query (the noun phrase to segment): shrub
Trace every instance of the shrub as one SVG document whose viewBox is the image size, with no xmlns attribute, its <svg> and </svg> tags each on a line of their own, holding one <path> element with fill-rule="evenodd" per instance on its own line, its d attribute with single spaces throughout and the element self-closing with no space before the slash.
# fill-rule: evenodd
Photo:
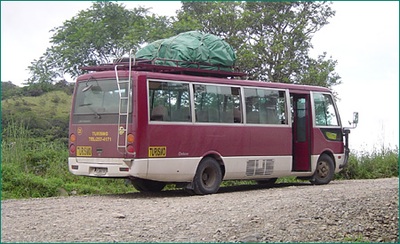
<svg viewBox="0 0 400 244">
<path fill-rule="evenodd" d="M 362 152 L 351 154 L 349 158 L 349 162 L 346 168 L 336 175 L 336 178 L 341 179 L 371 179 L 393 177 L 398 177 L 398 148 L 390 149 L 382 147 L 381 149 L 376 149 L 371 152 Z"/>
</svg>

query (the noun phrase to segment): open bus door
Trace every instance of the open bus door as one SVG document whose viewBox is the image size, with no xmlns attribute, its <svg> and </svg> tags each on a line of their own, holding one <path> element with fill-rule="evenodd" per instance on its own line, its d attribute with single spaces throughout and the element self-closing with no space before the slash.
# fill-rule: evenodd
<svg viewBox="0 0 400 244">
<path fill-rule="evenodd" d="M 293 164 L 292 171 L 311 171 L 311 123 L 312 119 L 311 115 L 310 94 L 292 94 L 293 108 Z"/>
</svg>

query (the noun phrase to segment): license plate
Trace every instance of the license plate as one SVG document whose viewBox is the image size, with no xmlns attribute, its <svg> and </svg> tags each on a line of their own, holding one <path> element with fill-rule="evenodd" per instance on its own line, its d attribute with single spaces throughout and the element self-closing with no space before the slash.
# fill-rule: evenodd
<svg viewBox="0 0 400 244">
<path fill-rule="evenodd" d="M 166 150 L 167 150 L 165 146 L 152 146 L 154 147 L 149 147 L 148 150 L 148 155 L 150 158 L 159 157 L 166 157 Z"/>
<path fill-rule="evenodd" d="M 94 174 L 97 175 L 105 175 L 107 172 L 108 171 L 107 168 L 94 168 Z"/>
<path fill-rule="evenodd" d="M 92 147 L 90 146 L 77 146 L 77 156 L 92 156 Z"/>
</svg>

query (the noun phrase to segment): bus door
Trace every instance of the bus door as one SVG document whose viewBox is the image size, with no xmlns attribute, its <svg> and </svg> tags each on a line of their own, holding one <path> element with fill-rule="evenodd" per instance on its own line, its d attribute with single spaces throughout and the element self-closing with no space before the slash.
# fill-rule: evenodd
<svg viewBox="0 0 400 244">
<path fill-rule="evenodd" d="M 292 126 L 293 132 L 293 171 L 310 171 L 311 169 L 311 120 L 312 122 L 311 113 L 310 98 L 309 94 L 291 94 L 292 99 L 293 113 L 293 122 Z"/>
</svg>

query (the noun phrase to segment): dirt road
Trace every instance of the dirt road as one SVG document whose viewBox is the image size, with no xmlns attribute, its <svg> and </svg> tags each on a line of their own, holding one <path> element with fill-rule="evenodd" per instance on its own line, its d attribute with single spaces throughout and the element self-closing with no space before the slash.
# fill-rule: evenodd
<svg viewBox="0 0 400 244">
<path fill-rule="evenodd" d="M 155 194 L 132 193 L 116 195 L 84 196 L 2 201 L 2 209 L 1 242 L 8 242 L 292 242 L 301 241 L 312 242 L 317 241 L 328 242 L 345 241 L 398 242 L 398 178 L 391 179 L 334 181 L 327 185 L 315 186 L 308 183 L 300 184 L 280 184 L 272 188 L 263 188 L 256 186 L 223 187 L 218 194 L 202 196 L 190 196 L 182 191 L 168 191 Z"/>
</svg>

